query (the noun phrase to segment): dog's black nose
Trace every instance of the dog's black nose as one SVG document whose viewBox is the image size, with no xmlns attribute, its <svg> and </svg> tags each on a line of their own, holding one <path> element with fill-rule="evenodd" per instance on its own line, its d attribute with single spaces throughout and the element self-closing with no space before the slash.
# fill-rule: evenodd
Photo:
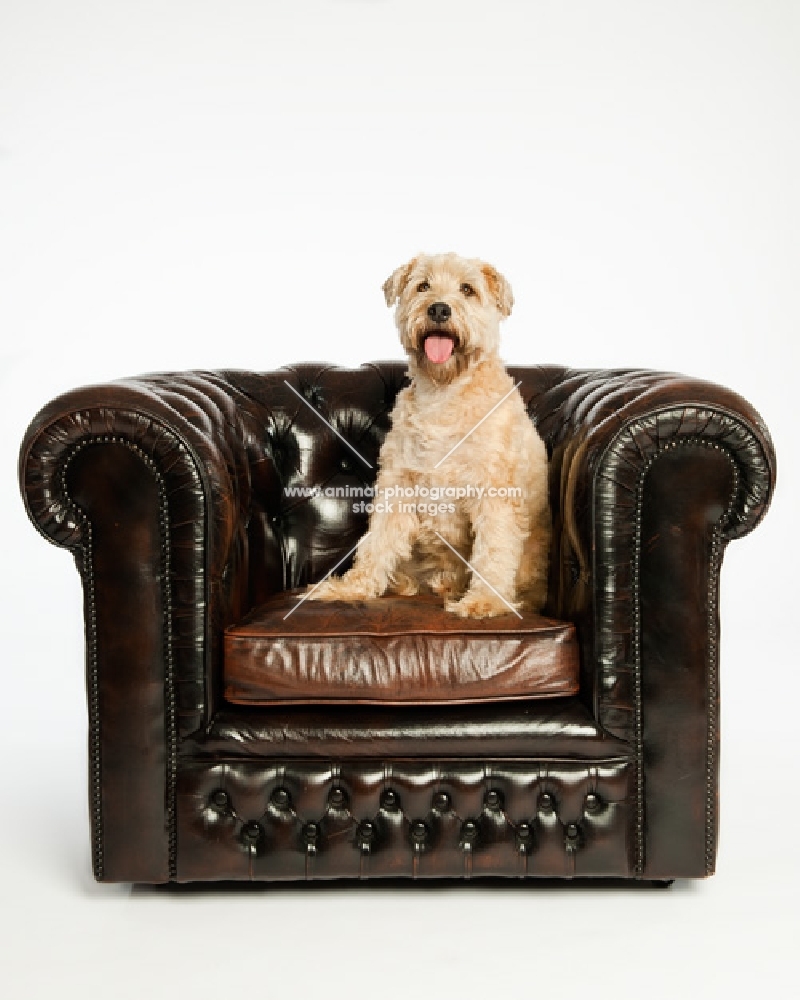
<svg viewBox="0 0 800 1000">
<path fill-rule="evenodd" d="M 445 323 L 451 316 L 451 308 L 447 303 L 441 302 L 436 302 L 429 306 L 427 311 L 428 315 L 435 323 L 440 324 Z"/>
</svg>

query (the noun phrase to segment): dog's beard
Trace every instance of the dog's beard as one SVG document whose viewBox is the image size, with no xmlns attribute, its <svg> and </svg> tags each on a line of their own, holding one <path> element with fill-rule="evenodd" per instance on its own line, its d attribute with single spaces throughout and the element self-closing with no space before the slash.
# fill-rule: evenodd
<svg viewBox="0 0 800 1000">
<path fill-rule="evenodd" d="M 413 353 L 413 358 L 417 372 L 426 376 L 439 385 L 445 385 L 450 383 L 466 371 L 473 359 L 472 356 L 466 354 L 458 348 L 454 348 L 453 352 L 448 360 L 442 363 L 436 363 L 428 358 L 423 349 L 419 349 Z"/>
<path fill-rule="evenodd" d="M 468 347 L 460 335 L 448 329 L 432 329 L 426 328 L 413 338 L 413 345 L 408 345 L 407 349 L 414 372 L 425 376 L 438 385 L 447 385 L 464 373 L 481 353 Z M 425 349 L 425 341 L 428 335 L 440 337 L 447 336 L 453 340 L 453 349 L 447 360 L 438 362 L 429 357 Z"/>
</svg>

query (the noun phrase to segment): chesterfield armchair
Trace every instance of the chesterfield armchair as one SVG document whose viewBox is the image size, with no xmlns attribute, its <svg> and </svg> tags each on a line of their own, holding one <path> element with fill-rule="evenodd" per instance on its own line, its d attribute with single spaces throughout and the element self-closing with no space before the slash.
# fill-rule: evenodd
<svg viewBox="0 0 800 1000">
<path fill-rule="evenodd" d="M 718 580 L 726 544 L 750 531 L 764 516 L 774 484 L 775 458 L 768 431 L 749 404 L 727 389 L 684 377 L 641 371 L 576 371 L 553 366 L 509 369 L 548 448 L 554 529 L 545 636 L 532 625 L 547 659 L 559 634 L 573 644 L 572 674 L 553 688 L 507 691 L 490 679 L 468 699 L 407 687 L 401 699 L 372 700 L 357 691 L 330 691 L 338 670 L 371 657 L 380 639 L 382 663 L 402 672 L 408 648 L 432 669 L 443 648 L 466 667 L 519 645 L 522 625 L 481 623 L 454 639 L 444 612 L 416 605 L 387 614 L 377 640 L 364 608 L 350 612 L 308 602 L 291 618 L 295 590 L 321 578 L 354 547 L 368 519 L 347 497 L 304 496 L 287 486 L 370 484 L 405 366 L 390 361 L 348 370 L 309 363 L 262 375 L 236 371 L 154 375 L 70 392 L 47 405 L 32 422 L 21 448 L 20 477 L 26 511 L 44 537 L 74 553 L 84 590 L 89 745 L 89 790 L 93 870 L 97 880 L 160 883 L 198 880 L 485 876 L 610 877 L 659 882 L 713 874 L 717 844 L 719 716 Z M 307 655 L 305 629 L 315 631 L 315 664 L 326 662 L 328 688 L 307 668 L 302 695 L 257 694 L 265 673 L 294 683 L 295 654 Z M 271 628 L 254 640 L 265 655 L 252 671 L 233 675 L 238 641 L 272 607 Z"/>
</svg>

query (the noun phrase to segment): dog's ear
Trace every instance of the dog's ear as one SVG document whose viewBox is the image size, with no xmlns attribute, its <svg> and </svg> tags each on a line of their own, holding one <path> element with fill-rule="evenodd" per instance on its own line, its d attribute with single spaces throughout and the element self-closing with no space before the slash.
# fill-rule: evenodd
<svg viewBox="0 0 800 1000">
<path fill-rule="evenodd" d="M 494 300 L 499 311 L 504 318 L 510 315 L 514 301 L 511 287 L 507 280 L 491 265 L 483 264 L 481 269 L 487 284 L 490 294 Z"/>
<path fill-rule="evenodd" d="M 415 257 L 407 263 L 397 268 L 386 281 L 383 286 L 383 290 L 387 306 L 393 306 L 404 290 L 408 282 L 411 273 L 417 263 L 418 257 Z"/>
</svg>

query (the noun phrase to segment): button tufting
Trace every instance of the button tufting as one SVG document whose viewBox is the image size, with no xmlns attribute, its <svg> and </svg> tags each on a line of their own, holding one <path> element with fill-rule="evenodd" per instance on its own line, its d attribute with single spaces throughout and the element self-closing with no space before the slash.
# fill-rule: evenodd
<svg viewBox="0 0 800 1000">
<path fill-rule="evenodd" d="M 302 837 L 308 848 L 315 848 L 318 843 L 320 835 L 320 830 L 318 825 L 313 822 L 307 822 L 302 829 Z"/>
<path fill-rule="evenodd" d="M 528 853 L 531 849 L 533 845 L 533 832 L 531 826 L 527 823 L 520 823 L 516 830 L 516 842 L 517 848 L 520 853 Z"/>
<path fill-rule="evenodd" d="M 380 804 L 383 809 L 387 811 L 393 811 L 399 808 L 400 802 L 399 796 L 393 789 L 387 789 L 382 792 L 380 799 Z"/>
<path fill-rule="evenodd" d="M 484 799 L 484 803 L 487 808 L 491 810 L 497 810 L 501 808 L 503 803 L 503 797 L 501 792 L 495 789 L 491 789 L 486 792 Z"/>
<path fill-rule="evenodd" d="M 357 828 L 356 835 L 357 842 L 362 851 L 369 851 L 376 838 L 376 828 L 374 823 L 368 819 L 360 822 Z"/>
<path fill-rule="evenodd" d="M 277 808 L 282 810 L 289 808 L 291 802 L 291 798 L 288 790 L 282 787 L 276 787 L 271 794 L 271 803 Z"/>
<path fill-rule="evenodd" d="M 337 786 L 332 788 L 328 797 L 329 804 L 334 808 L 339 809 L 345 807 L 347 800 L 346 792 L 340 787 Z"/>
<path fill-rule="evenodd" d="M 315 398 L 315 390 L 312 386 L 308 386 L 303 389 L 303 395 L 306 400 L 311 401 Z"/>
<path fill-rule="evenodd" d="M 264 838 L 264 831 L 261 825 L 256 821 L 248 821 L 243 826 L 241 832 L 242 839 L 247 845 L 252 846 L 256 844 Z"/>
<path fill-rule="evenodd" d="M 478 839 L 479 833 L 479 829 L 477 823 L 471 819 L 466 819 L 462 825 L 461 832 L 461 846 L 468 850 L 475 844 Z"/>
<path fill-rule="evenodd" d="M 353 467 L 351 460 L 347 456 L 343 456 L 339 462 L 339 466 L 341 471 L 346 473 L 351 471 Z"/>
<path fill-rule="evenodd" d="M 435 811 L 440 812 L 445 812 L 449 810 L 450 806 L 450 797 L 446 792 L 440 791 L 435 793 L 432 800 L 432 806 Z"/>
<path fill-rule="evenodd" d="M 230 798 L 227 792 L 221 789 L 217 789 L 211 793 L 209 800 L 211 806 L 220 812 L 225 812 L 229 810 L 230 806 Z"/>
<path fill-rule="evenodd" d="M 539 798 L 538 803 L 539 811 L 546 814 L 549 814 L 553 812 L 555 808 L 555 801 L 553 796 L 549 793 L 542 793 Z"/>
<path fill-rule="evenodd" d="M 576 851 L 580 845 L 581 839 L 581 832 L 579 826 L 571 822 L 566 828 L 565 833 L 565 846 L 568 851 Z"/>
<path fill-rule="evenodd" d="M 602 805 L 602 801 L 598 795 L 594 793 L 588 793 L 584 803 L 586 811 L 592 813 L 599 811 Z"/>
<path fill-rule="evenodd" d="M 418 847 L 425 845 L 428 840 L 430 831 L 427 825 L 424 821 L 418 820 L 411 823 L 410 836 L 413 843 Z"/>
</svg>

